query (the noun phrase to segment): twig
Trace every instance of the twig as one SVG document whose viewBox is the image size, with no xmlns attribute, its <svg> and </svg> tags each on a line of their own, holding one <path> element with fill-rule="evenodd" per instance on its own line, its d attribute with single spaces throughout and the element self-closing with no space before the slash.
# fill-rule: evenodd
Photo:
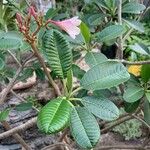
<svg viewBox="0 0 150 150">
<path fill-rule="evenodd" d="M 15 139 L 17 141 L 27 150 L 31 150 L 31 149 L 22 138 L 19 134 L 15 133 L 17 134 L 12 134 L 12 135 Z M 12 129 L 8 123 L 6 122 L 8 121 L 3 121 L 2 124 L 6 130 L 11 130 Z"/>
<path fill-rule="evenodd" d="M 122 59 L 122 60 L 117 59 L 113 59 L 113 61 L 121 62 L 122 63 L 126 65 L 139 65 L 150 64 L 150 60 L 144 61 L 137 61 L 133 62 Z"/>
<path fill-rule="evenodd" d="M 0 139 L 3 139 L 8 137 L 14 134 L 25 130 L 35 125 L 37 120 L 37 117 L 35 117 L 29 120 L 25 123 L 19 126 L 13 128 L 5 132 L 0 134 Z"/>
<path fill-rule="evenodd" d="M 118 60 L 121 62 L 128 65 L 139 65 L 150 64 L 150 63 L 149 59 L 148 61 L 142 61 L 132 62 L 124 60 Z"/>
<path fill-rule="evenodd" d="M 16 72 L 15 76 L 13 78 L 9 83 L 7 87 L 8 88 L 5 88 L 2 92 L 2 94 L 0 98 L 0 105 L 3 104 L 6 98 L 6 97 L 14 85 L 18 77 L 23 69 L 23 67 L 19 67 L 17 71 Z"/>
<path fill-rule="evenodd" d="M 118 50 L 117 48 L 116 58 L 123 59 L 123 45 L 122 34 L 118 39 Z M 122 25 L 122 0 L 118 0 L 118 24 L 121 25 Z"/>
<path fill-rule="evenodd" d="M 10 50 L 7 50 L 8 52 L 18 65 L 20 68 L 22 66 L 20 62 L 18 60 Z"/>
<path fill-rule="evenodd" d="M 70 149 L 68 150 L 72 150 L 72 149 L 68 144 L 61 142 L 56 143 L 45 147 L 41 150 L 50 150 L 58 146 L 61 146 L 66 147 L 66 146 Z"/>
<path fill-rule="evenodd" d="M 134 114 L 130 115 L 132 116 L 136 119 L 143 123 L 148 129 L 150 132 L 150 125 L 147 123 L 142 119 Z"/>
<path fill-rule="evenodd" d="M 121 150 L 122 149 L 135 150 L 139 150 L 143 147 L 141 145 L 137 146 L 129 145 L 112 145 L 110 146 L 101 146 L 97 148 L 94 149 L 97 150 L 110 150 L 115 149 L 113 150 L 117 149 Z M 150 146 L 148 146 L 143 149 L 146 150 L 146 149 L 149 150 L 150 148 Z"/>
</svg>

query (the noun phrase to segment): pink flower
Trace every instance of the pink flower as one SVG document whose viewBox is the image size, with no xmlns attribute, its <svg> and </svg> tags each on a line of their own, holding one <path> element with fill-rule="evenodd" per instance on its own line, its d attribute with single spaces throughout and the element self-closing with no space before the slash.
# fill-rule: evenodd
<svg viewBox="0 0 150 150">
<path fill-rule="evenodd" d="M 78 26 L 79 26 L 81 22 L 82 21 L 77 18 L 79 17 L 73 17 L 73 18 L 61 21 L 57 21 L 49 20 L 47 21 L 49 22 L 53 24 L 54 24 L 59 27 L 65 31 L 74 39 L 75 39 L 76 35 L 78 35 L 80 32 L 80 30 Z"/>
<path fill-rule="evenodd" d="M 36 20 L 37 16 L 37 12 L 36 14 L 35 9 L 32 5 L 29 9 L 29 15 L 34 17 Z"/>
<path fill-rule="evenodd" d="M 22 26 L 23 24 L 23 20 L 22 16 L 18 13 L 16 13 L 16 19 L 19 26 Z"/>
</svg>

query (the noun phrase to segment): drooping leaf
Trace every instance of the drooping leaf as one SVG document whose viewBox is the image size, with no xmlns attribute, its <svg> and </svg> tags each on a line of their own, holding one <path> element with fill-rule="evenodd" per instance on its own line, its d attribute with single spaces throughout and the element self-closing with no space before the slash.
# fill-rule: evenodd
<svg viewBox="0 0 150 150">
<path fill-rule="evenodd" d="M 139 3 L 135 2 L 130 2 L 126 4 L 125 4 L 122 9 L 123 14 L 124 13 L 127 13 L 140 14 L 142 10 L 143 11 L 146 7 L 145 6 Z"/>
<path fill-rule="evenodd" d="M 150 126 L 150 104 L 147 99 L 145 99 L 144 106 L 144 119 Z"/>
<path fill-rule="evenodd" d="M 96 37 L 99 42 L 107 42 L 114 39 L 118 37 L 124 33 L 124 27 L 121 25 L 112 25 L 110 26 L 109 26 L 104 29 L 100 32 L 96 33 Z"/>
<path fill-rule="evenodd" d="M 89 43 L 91 39 L 91 35 L 90 31 L 88 27 L 85 23 L 82 22 L 80 25 L 80 30 L 83 37 L 86 43 Z"/>
<path fill-rule="evenodd" d="M 1 31 L 0 38 L 0 49 L 3 50 L 12 50 L 20 48 L 22 44 L 22 39 L 20 35 L 16 33 L 12 32 L 6 32 L 8 33 L 2 32 Z"/>
<path fill-rule="evenodd" d="M 94 67 L 94 66 L 107 61 L 108 60 L 106 56 L 104 54 L 100 53 L 88 52 L 85 57 L 85 59 L 86 63 L 90 66 L 88 67 Z"/>
<path fill-rule="evenodd" d="M 0 112 L 0 122 L 3 121 L 5 121 L 7 118 L 9 114 L 10 110 L 9 107 L 8 109 L 4 109 L 6 110 Z"/>
<path fill-rule="evenodd" d="M 146 55 L 150 55 L 150 51 L 149 51 L 148 47 L 141 43 L 136 43 L 133 45 L 129 45 L 130 48 L 134 51 L 141 54 Z"/>
<path fill-rule="evenodd" d="M 149 102 L 150 104 L 150 92 L 146 92 L 145 94 L 147 99 Z"/>
<path fill-rule="evenodd" d="M 147 82 L 150 80 L 150 64 L 144 64 L 146 65 L 142 65 L 141 72 L 140 72 L 142 80 L 146 83 Z"/>
<path fill-rule="evenodd" d="M 70 126 L 72 135 L 78 144 L 83 148 L 89 149 L 94 147 L 97 143 L 100 137 L 100 131 L 99 126 L 96 120 L 92 114 L 83 107 L 77 107 L 73 109 L 71 113 Z"/>
<path fill-rule="evenodd" d="M 144 32 L 144 28 L 143 24 L 138 21 L 133 20 L 129 20 L 125 19 L 124 20 L 128 25 L 136 30 L 138 30 L 138 31 L 143 33 Z"/>
<path fill-rule="evenodd" d="M 32 109 L 32 105 L 34 105 L 30 102 L 26 103 L 22 103 L 16 106 L 15 109 L 18 111 L 26 111 Z"/>
<path fill-rule="evenodd" d="M 81 85 L 84 89 L 91 90 L 96 90 L 110 88 L 118 85 L 126 81 L 130 78 L 130 76 L 125 67 L 120 63 L 113 61 L 109 61 L 102 63 L 95 66 L 85 73 L 85 74 L 81 80 Z"/>
<path fill-rule="evenodd" d="M 89 97 L 83 97 L 81 102 L 82 102 L 85 107 L 92 113 L 96 116 L 100 118 L 101 119 L 110 121 L 118 118 L 119 116 L 119 110 L 115 105 L 114 103 L 107 99 L 103 97 L 98 97 L 90 96 L 92 97 L 87 96 Z"/>
<path fill-rule="evenodd" d="M 65 99 L 60 97 L 60 98 L 55 99 L 51 101 L 42 108 L 38 115 L 37 125 L 40 130 L 45 133 L 54 133 L 59 131 L 65 127 L 67 123 L 70 116 L 71 106 L 69 102 Z"/>
<path fill-rule="evenodd" d="M 52 69 L 56 74 L 58 76 L 61 78 L 66 78 L 67 74 L 67 71 L 71 68 L 72 60 L 72 52 L 69 45 L 68 41 L 64 38 L 63 34 L 56 30 L 52 30 L 50 31 L 46 31 L 43 37 L 43 47 L 44 53 Z"/>
<path fill-rule="evenodd" d="M 138 101 L 144 94 L 144 89 L 142 87 L 136 86 L 131 86 L 129 87 L 128 87 L 124 93 L 123 98 L 126 102 L 131 103 Z"/>
</svg>

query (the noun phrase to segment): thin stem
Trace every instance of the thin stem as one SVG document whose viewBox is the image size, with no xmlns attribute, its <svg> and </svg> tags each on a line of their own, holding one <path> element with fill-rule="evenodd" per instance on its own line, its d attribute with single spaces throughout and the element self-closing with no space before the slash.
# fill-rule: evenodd
<svg viewBox="0 0 150 150">
<path fill-rule="evenodd" d="M 44 61 L 42 56 L 40 54 L 35 44 L 36 43 L 31 43 L 31 46 L 36 56 L 41 64 L 48 79 L 50 83 L 53 87 L 58 97 L 59 96 L 61 95 L 61 93 L 59 88 L 52 78 L 50 74 Z"/>
<path fill-rule="evenodd" d="M 23 66 L 21 64 L 15 56 L 10 50 L 7 50 L 8 52 L 18 65 L 19 67 Z"/>
<path fill-rule="evenodd" d="M 118 49 L 116 54 L 116 58 L 123 59 L 123 45 L 122 34 L 118 39 Z M 122 0 L 118 0 L 118 24 L 121 25 L 122 25 Z"/>
<path fill-rule="evenodd" d="M 82 87 L 79 87 L 73 91 L 70 95 L 70 97 L 74 95 L 79 91 L 83 89 Z"/>
<path fill-rule="evenodd" d="M 149 59 L 148 61 L 138 61 L 134 62 L 128 61 L 121 59 L 123 60 L 115 60 L 117 61 L 127 65 L 139 65 L 150 64 L 150 63 Z"/>
</svg>

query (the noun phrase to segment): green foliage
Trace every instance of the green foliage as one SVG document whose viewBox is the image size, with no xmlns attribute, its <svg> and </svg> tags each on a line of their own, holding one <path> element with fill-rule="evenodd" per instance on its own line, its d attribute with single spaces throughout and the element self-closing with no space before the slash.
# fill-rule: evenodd
<svg viewBox="0 0 150 150">
<path fill-rule="evenodd" d="M 32 105 L 34 105 L 30 102 L 26 102 L 28 103 L 22 103 L 16 106 L 15 109 L 18 111 L 26 111 L 32 109 Z"/>
<path fill-rule="evenodd" d="M 72 135 L 79 145 L 83 148 L 89 149 L 94 147 L 97 143 L 100 137 L 100 131 L 99 126 L 96 120 L 93 115 L 88 112 L 84 107 L 76 107 L 72 110 L 71 115 L 70 123 L 71 133 Z"/>
<path fill-rule="evenodd" d="M 132 103 L 138 101 L 144 94 L 144 89 L 142 87 L 136 86 L 131 86 L 127 88 L 123 96 L 123 99 L 127 102 Z"/>
<path fill-rule="evenodd" d="M 59 131 L 63 129 L 67 124 L 70 117 L 71 106 L 69 102 L 64 98 L 60 97 L 51 101 L 42 108 L 38 115 L 37 125 L 40 130 L 41 131 L 45 133 L 49 133 L 49 134 L 58 132 Z"/>
<path fill-rule="evenodd" d="M 128 3 L 123 6 L 122 11 L 123 13 L 127 13 L 140 14 L 140 12 L 144 10 L 145 8 L 145 6 L 141 4 L 134 2 L 130 2 Z"/>
<path fill-rule="evenodd" d="M 0 50 L 8 50 L 12 49 L 10 50 L 19 49 L 21 47 L 22 43 L 22 37 L 18 34 L 15 32 L 9 32 L 5 33 L 1 31 L 0 32 Z"/>
<path fill-rule="evenodd" d="M 104 54 L 100 53 L 88 52 L 85 57 L 85 59 L 86 63 L 90 66 L 88 67 L 94 67 L 94 66 L 107 61 L 107 58 Z"/>
<path fill-rule="evenodd" d="M 56 74 L 58 76 L 61 78 L 66 78 L 67 74 L 67 71 L 71 68 L 72 60 L 72 54 L 68 41 L 64 38 L 63 34 L 56 30 L 52 30 L 50 31 L 46 31 L 43 38 L 43 44 L 44 54 L 45 54 L 48 61 L 48 62 L 53 70 Z"/>
<path fill-rule="evenodd" d="M 83 97 L 81 102 L 82 102 L 85 107 L 92 113 L 96 116 L 100 118 L 101 119 L 110 121 L 113 120 L 117 119 L 119 116 L 119 111 L 117 107 L 116 107 L 114 103 L 107 99 L 103 97 L 95 97 L 91 96 L 93 97 Z"/>
<path fill-rule="evenodd" d="M 85 43 L 89 43 L 91 39 L 91 34 L 89 29 L 86 24 L 82 22 L 80 26 L 81 33 L 85 41 Z"/>
<path fill-rule="evenodd" d="M 150 104 L 148 100 L 146 99 L 145 98 L 144 105 L 144 119 L 150 126 Z"/>
<path fill-rule="evenodd" d="M 143 82 L 147 83 L 150 79 L 150 64 L 147 64 L 143 65 L 141 69 L 141 74 L 140 72 L 141 75 L 141 79 L 142 77 Z"/>
<path fill-rule="evenodd" d="M 81 80 L 81 85 L 84 89 L 91 90 L 96 90 L 110 88 L 118 85 L 126 81 L 130 78 L 130 76 L 126 70 L 126 68 L 120 63 L 113 61 L 108 61 L 97 65 L 92 68 L 86 73 L 85 74 Z"/>
<path fill-rule="evenodd" d="M 9 108 L 7 109 L 6 109 L 0 112 L 0 122 L 5 121 L 7 118 L 9 114 L 10 110 Z"/>
<path fill-rule="evenodd" d="M 121 25 L 113 25 L 109 26 L 104 29 L 100 32 L 96 33 L 96 37 L 99 42 L 107 42 L 116 38 L 123 34 L 124 32 L 125 31 L 123 26 Z"/>
</svg>

